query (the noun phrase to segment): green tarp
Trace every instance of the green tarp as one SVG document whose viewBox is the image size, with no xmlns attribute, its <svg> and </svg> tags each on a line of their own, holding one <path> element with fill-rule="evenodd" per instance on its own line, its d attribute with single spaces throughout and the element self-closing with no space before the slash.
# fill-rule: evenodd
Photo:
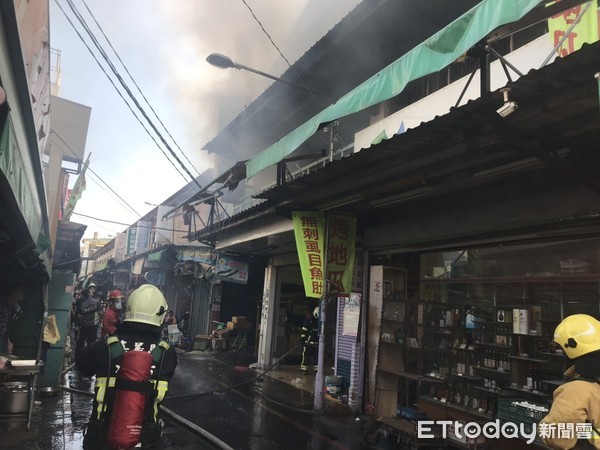
<svg viewBox="0 0 600 450">
<path fill-rule="evenodd" d="M 320 124 L 327 123 L 357 112 L 398 95 L 409 82 L 440 70 L 450 64 L 499 26 L 517 21 L 539 4 L 542 0 L 484 0 L 447 26 L 360 85 L 302 125 L 256 156 L 247 163 L 246 172 L 248 179 L 269 166 L 276 164 L 299 147 L 317 131 Z"/>
</svg>

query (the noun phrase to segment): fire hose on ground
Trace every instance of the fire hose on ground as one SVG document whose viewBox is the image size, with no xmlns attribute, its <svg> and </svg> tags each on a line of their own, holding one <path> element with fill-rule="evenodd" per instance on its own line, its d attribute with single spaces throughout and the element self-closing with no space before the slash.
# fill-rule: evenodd
<svg viewBox="0 0 600 450">
<path fill-rule="evenodd" d="M 225 450 L 235 450 L 218 438 L 202 428 L 174 412 L 168 408 L 160 405 L 160 410 L 172 420 L 185 428 L 207 440 Z M 60 388 L 65 391 L 93 398 L 95 394 L 91 392 L 69 387 L 61 384 Z"/>
<path fill-rule="evenodd" d="M 259 380 L 267 373 L 275 367 L 289 354 L 301 347 L 301 344 L 288 351 L 266 369 L 255 377 L 251 379 L 238 384 L 220 389 L 196 393 L 173 396 L 169 396 L 164 400 L 189 400 L 207 395 L 212 395 L 225 392 L 236 389 Z M 181 416 L 165 406 L 160 405 L 160 410 L 174 421 L 189 430 L 225 450 L 234 450 L 218 438 L 197 425 Z M 60 384 L 60 388 L 65 391 L 94 398 L 94 393 L 70 387 Z M 295 408 L 289 406 L 278 402 L 261 395 L 261 398 L 286 408 L 292 409 L 306 413 L 311 413 L 313 414 L 320 413 L 310 410 Z M 70 371 L 76 364 L 72 364 L 60 373 L 63 375 Z"/>
</svg>

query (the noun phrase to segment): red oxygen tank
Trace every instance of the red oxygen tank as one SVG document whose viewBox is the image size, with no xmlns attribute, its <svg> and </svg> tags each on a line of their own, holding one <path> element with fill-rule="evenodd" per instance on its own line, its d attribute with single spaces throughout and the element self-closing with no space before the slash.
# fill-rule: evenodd
<svg viewBox="0 0 600 450">
<path fill-rule="evenodd" d="M 111 449 L 122 450 L 134 448 L 140 441 L 145 412 L 150 396 L 148 392 L 140 392 L 120 388 L 116 390 L 114 401 L 107 433 L 107 443 Z M 153 360 L 151 354 L 144 351 L 128 351 L 123 354 L 119 370 L 117 374 L 117 380 L 125 380 L 131 382 L 149 382 Z"/>
</svg>

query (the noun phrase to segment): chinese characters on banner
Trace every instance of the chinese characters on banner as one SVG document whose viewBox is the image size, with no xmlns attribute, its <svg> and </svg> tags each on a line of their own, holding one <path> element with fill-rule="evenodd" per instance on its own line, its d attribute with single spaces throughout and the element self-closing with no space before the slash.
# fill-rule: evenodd
<svg viewBox="0 0 600 450">
<path fill-rule="evenodd" d="M 568 35 L 561 46 L 558 50 L 558 57 L 564 57 L 575 51 L 579 50 L 584 43 L 592 43 L 598 41 L 598 30 L 599 28 L 597 7 L 597 0 L 593 0 L 581 18 L 579 22 Z M 569 29 L 584 10 L 586 4 L 580 4 L 548 19 L 548 23 L 549 33 L 553 41 L 553 46 L 556 47 Z"/>
<path fill-rule="evenodd" d="M 343 296 L 349 295 L 352 287 L 352 279 L 355 255 L 355 248 L 356 218 L 351 216 L 336 214 L 329 214 L 329 233 L 326 272 L 327 278 L 332 284 L 330 288 L 330 294 L 334 293 Z"/>
<path fill-rule="evenodd" d="M 296 244 L 305 290 L 305 296 L 313 298 L 320 298 L 324 292 L 324 218 L 319 212 L 293 212 L 292 215 Z"/>
<path fill-rule="evenodd" d="M 313 298 L 320 298 L 324 293 L 325 266 L 327 266 L 327 279 L 332 283 L 330 293 L 349 294 L 351 288 L 355 251 L 355 238 L 356 218 L 348 216 L 331 214 L 329 218 L 329 233 L 327 257 L 327 261 L 324 260 L 325 230 L 325 219 L 320 212 L 292 212 L 296 244 L 305 290 L 305 296 Z"/>
</svg>

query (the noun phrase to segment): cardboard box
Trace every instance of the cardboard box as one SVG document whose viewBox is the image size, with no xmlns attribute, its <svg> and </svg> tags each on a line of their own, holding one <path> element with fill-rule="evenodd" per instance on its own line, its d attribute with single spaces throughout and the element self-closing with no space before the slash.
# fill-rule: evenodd
<svg viewBox="0 0 600 450">
<path fill-rule="evenodd" d="M 232 330 L 241 331 L 250 330 L 251 328 L 251 323 L 246 320 L 248 319 L 244 316 L 233 316 L 231 321 L 227 322 L 227 329 Z"/>
</svg>

